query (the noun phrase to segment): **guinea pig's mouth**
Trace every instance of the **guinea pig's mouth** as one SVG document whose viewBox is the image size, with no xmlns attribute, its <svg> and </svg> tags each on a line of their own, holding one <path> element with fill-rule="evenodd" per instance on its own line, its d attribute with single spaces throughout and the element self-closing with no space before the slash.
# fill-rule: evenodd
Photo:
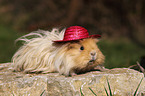
<svg viewBox="0 0 145 96">
<path fill-rule="evenodd" d="M 88 65 L 93 65 L 95 60 L 90 60 L 88 63 Z"/>
<path fill-rule="evenodd" d="M 94 64 L 94 63 L 96 59 L 96 57 L 94 56 L 92 56 L 88 63 L 90 65 Z"/>
<path fill-rule="evenodd" d="M 93 59 L 88 62 L 89 65 L 93 65 L 95 60 L 93 60 Z"/>
<path fill-rule="evenodd" d="M 92 63 L 97 59 L 93 56 L 92 56 L 90 61 L 88 62 L 91 63 Z"/>
</svg>

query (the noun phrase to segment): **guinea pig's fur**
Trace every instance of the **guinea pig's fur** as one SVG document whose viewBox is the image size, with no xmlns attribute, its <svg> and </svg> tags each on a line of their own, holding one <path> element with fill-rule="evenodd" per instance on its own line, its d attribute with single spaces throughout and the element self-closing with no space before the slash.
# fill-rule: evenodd
<svg viewBox="0 0 145 96">
<path fill-rule="evenodd" d="M 58 43 L 52 41 L 58 40 L 62 40 L 64 35 L 65 29 L 60 32 L 59 33 L 59 29 L 54 29 L 50 32 L 48 31 L 38 30 L 37 32 L 33 32 L 21 37 L 21 38 L 17 39 L 20 40 L 25 41 L 24 45 L 20 47 L 18 51 L 14 54 L 13 59 L 12 57 L 14 71 L 23 71 L 27 73 L 37 73 L 41 72 L 43 73 L 58 72 L 66 76 L 76 75 L 76 74 L 89 71 L 93 69 L 98 65 L 104 63 L 104 56 L 97 46 L 96 44 L 98 41 L 98 39 L 90 38 L 83 39 L 75 41 L 71 41 Z M 33 35 L 33 39 L 32 37 Z"/>
</svg>

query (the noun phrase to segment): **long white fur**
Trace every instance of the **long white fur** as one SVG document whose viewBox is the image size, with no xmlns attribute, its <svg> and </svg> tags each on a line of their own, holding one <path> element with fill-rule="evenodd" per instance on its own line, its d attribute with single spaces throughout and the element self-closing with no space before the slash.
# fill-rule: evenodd
<svg viewBox="0 0 145 96">
<path fill-rule="evenodd" d="M 22 37 L 17 39 L 16 41 L 20 40 L 25 41 L 24 45 L 15 53 L 12 59 L 13 63 L 14 70 L 16 71 L 33 72 L 37 72 L 41 71 L 45 73 L 46 72 L 53 72 L 57 71 L 61 74 L 70 74 L 64 69 L 67 69 L 63 67 L 62 68 L 63 64 L 68 64 L 66 60 L 65 52 L 60 52 L 67 50 L 63 48 L 68 45 L 66 44 L 59 46 L 52 46 L 53 41 L 56 40 L 62 40 L 64 35 L 65 29 L 64 29 L 60 32 L 59 33 L 59 29 L 55 29 L 57 28 L 53 29 L 52 30 L 51 32 L 47 31 L 39 30 L 35 32 L 33 32 Z M 32 36 L 34 37 L 29 39 L 28 38 Z"/>
</svg>

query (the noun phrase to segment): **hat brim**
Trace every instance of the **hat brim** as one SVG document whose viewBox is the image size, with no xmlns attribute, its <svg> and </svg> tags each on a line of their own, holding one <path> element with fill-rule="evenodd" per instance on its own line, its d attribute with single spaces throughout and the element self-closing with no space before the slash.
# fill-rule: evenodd
<svg viewBox="0 0 145 96">
<path fill-rule="evenodd" d="M 97 35 L 99 34 L 95 35 L 90 35 L 90 36 L 77 39 L 73 39 L 65 40 L 58 40 L 52 42 L 63 42 L 74 41 L 83 39 L 88 38 L 101 38 L 101 35 Z"/>
</svg>

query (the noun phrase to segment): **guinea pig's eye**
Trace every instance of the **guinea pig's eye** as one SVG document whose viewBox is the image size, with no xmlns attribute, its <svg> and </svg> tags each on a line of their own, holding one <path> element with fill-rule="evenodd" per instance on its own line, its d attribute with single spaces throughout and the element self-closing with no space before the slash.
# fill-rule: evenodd
<svg viewBox="0 0 145 96">
<path fill-rule="evenodd" d="M 84 47 L 82 46 L 81 45 L 80 50 L 84 50 Z"/>
</svg>

